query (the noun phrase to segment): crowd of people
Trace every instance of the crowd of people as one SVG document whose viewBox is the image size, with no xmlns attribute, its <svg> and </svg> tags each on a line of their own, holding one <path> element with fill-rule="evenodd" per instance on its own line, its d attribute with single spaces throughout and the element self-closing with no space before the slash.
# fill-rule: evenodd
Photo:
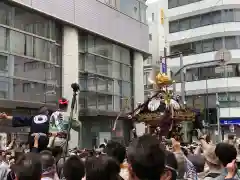
<svg viewBox="0 0 240 180">
<path fill-rule="evenodd" d="M 146 134 L 140 137 L 135 137 L 127 148 L 120 143 L 113 141 L 109 141 L 98 149 L 90 150 L 83 150 L 75 149 L 70 152 L 68 156 L 64 157 L 62 147 L 56 146 L 39 151 L 38 149 L 39 139 L 40 136 L 36 134 L 34 138 L 34 144 L 30 153 L 27 144 L 23 144 L 17 148 L 12 147 L 13 142 L 1 153 L 0 160 L 0 180 L 59 180 L 63 179 L 68 180 L 175 180 L 179 179 L 200 180 L 222 180 L 227 179 L 231 180 L 240 179 L 238 176 L 238 164 L 237 160 L 238 148 L 234 140 L 233 136 L 229 136 L 228 141 L 214 144 L 204 135 L 198 136 L 198 141 L 185 147 L 175 139 L 159 141 L 154 135 Z"/>
</svg>

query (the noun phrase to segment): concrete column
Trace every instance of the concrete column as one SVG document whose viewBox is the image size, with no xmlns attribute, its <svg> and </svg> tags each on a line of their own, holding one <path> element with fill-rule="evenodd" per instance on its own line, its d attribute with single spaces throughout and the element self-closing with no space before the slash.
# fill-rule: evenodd
<svg viewBox="0 0 240 180">
<path fill-rule="evenodd" d="M 71 103 L 73 92 L 71 85 L 73 83 L 78 83 L 78 71 L 79 67 L 78 44 L 78 30 L 75 28 L 68 26 L 64 26 L 63 29 L 63 51 L 62 55 L 63 65 L 62 82 L 63 86 L 62 93 L 63 97 L 67 98 L 70 102 L 71 105 Z M 70 133 L 71 139 L 69 142 L 69 148 L 73 148 L 79 145 L 80 144 L 79 139 L 79 132 L 81 132 L 80 128 L 78 132 L 73 130 L 72 129 Z M 78 119 L 78 110 L 74 112 L 74 117 Z M 70 114 L 70 107 L 69 105 L 68 113 Z"/>
<path fill-rule="evenodd" d="M 133 85 L 134 103 L 134 108 L 136 107 L 138 103 L 143 103 L 144 101 L 144 90 L 143 73 L 143 56 L 142 54 L 138 52 L 134 52 L 133 67 Z"/>
<path fill-rule="evenodd" d="M 143 72 L 143 56 L 142 54 L 138 52 L 134 52 L 133 63 L 133 86 L 134 104 L 134 108 L 136 108 L 138 104 L 139 103 L 143 103 L 144 101 L 144 89 Z M 136 131 L 138 135 L 139 136 L 145 133 L 146 129 L 145 128 L 145 124 L 143 123 L 137 123 L 136 125 L 135 123 Z"/>
</svg>

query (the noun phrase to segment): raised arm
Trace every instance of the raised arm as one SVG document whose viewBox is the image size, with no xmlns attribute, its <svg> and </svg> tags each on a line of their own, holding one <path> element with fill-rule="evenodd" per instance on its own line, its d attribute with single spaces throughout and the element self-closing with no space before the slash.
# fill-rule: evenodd
<svg viewBox="0 0 240 180">
<path fill-rule="evenodd" d="M 31 125 L 33 118 L 34 117 L 22 117 L 12 116 L 8 116 L 8 115 L 4 113 L 0 113 L 0 119 L 5 120 L 12 120 L 12 126 L 15 127 L 20 127 L 31 126 Z"/>
</svg>

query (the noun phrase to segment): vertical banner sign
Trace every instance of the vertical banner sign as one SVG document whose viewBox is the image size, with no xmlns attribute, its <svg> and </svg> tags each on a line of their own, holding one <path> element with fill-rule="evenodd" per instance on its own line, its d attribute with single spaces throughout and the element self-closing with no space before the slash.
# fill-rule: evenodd
<svg viewBox="0 0 240 180">
<path fill-rule="evenodd" d="M 162 73 L 167 73 L 167 71 L 165 62 L 163 62 L 161 63 L 162 67 Z"/>
</svg>

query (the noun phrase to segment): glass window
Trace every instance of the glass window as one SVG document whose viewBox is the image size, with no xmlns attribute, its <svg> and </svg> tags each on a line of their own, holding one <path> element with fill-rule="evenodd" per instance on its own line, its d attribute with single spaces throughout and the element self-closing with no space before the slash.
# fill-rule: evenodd
<svg viewBox="0 0 240 180">
<path fill-rule="evenodd" d="M 237 45 L 236 38 L 235 36 L 228 36 L 230 37 L 225 37 L 225 48 L 229 50 L 233 49 L 237 49 Z"/>
<path fill-rule="evenodd" d="M 140 21 L 144 23 L 146 23 L 146 14 L 147 6 L 143 3 L 140 2 Z"/>
<path fill-rule="evenodd" d="M 180 31 L 179 30 L 179 22 L 177 21 L 172 21 L 171 23 L 170 21 L 169 28 L 169 32 L 172 33 Z"/>
<path fill-rule="evenodd" d="M 121 100 L 120 102 L 121 98 L 118 96 L 114 96 L 114 111 L 120 111 L 120 110 Z"/>
<path fill-rule="evenodd" d="M 222 38 L 215 38 L 214 41 L 214 50 L 217 51 L 221 49 L 222 49 Z"/>
<path fill-rule="evenodd" d="M 50 35 L 50 21 L 46 19 L 41 16 L 35 15 L 34 15 L 31 17 L 35 19 L 33 20 L 34 26 L 34 33 L 40 36 L 46 37 L 50 38 L 49 33 Z"/>
<path fill-rule="evenodd" d="M 113 61 L 112 64 L 112 77 L 115 78 L 120 79 L 121 77 L 120 63 L 116 62 Z"/>
<path fill-rule="evenodd" d="M 122 96 L 130 98 L 131 96 L 131 84 L 127 82 L 124 82 L 123 80 L 122 85 Z"/>
<path fill-rule="evenodd" d="M 24 55 L 25 53 L 25 35 L 21 33 L 14 31 L 10 31 L 10 51 L 17 54 Z"/>
<path fill-rule="evenodd" d="M 112 93 L 113 93 L 114 85 L 114 80 L 110 79 L 108 79 L 107 82 L 107 92 Z"/>
<path fill-rule="evenodd" d="M 88 93 L 87 98 L 87 108 L 92 109 L 96 109 L 97 107 L 97 94 L 95 93 Z"/>
<path fill-rule="evenodd" d="M 110 43 L 100 38 L 97 38 L 95 42 L 95 53 L 109 58 L 112 58 L 113 54 L 113 45 Z"/>
<path fill-rule="evenodd" d="M 111 111 L 113 110 L 113 96 L 109 95 L 107 97 L 107 109 Z"/>
<path fill-rule="evenodd" d="M 203 52 L 209 52 L 213 51 L 213 40 L 211 39 L 207 40 L 203 40 Z"/>
<path fill-rule="evenodd" d="M 178 2 L 178 6 L 180 6 L 184 5 L 189 4 L 188 0 L 179 0 Z"/>
<path fill-rule="evenodd" d="M 213 23 L 211 21 L 211 13 L 206 13 L 208 14 L 203 14 L 201 17 L 201 26 L 211 25 L 209 24 Z"/>
<path fill-rule="evenodd" d="M 193 44 L 195 52 L 196 53 L 198 54 L 203 52 L 202 43 L 201 41 L 197 41 L 199 42 L 194 42 Z"/>
<path fill-rule="evenodd" d="M 14 26 L 15 28 L 20 29 L 24 31 L 31 32 L 29 33 L 34 33 L 34 25 L 33 21 L 34 19 L 32 14 L 28 13 L 25 9 L 19 8 L 15 8 Z"/>
<path fill-rule="evenodd" d="M 33 41 L 33 37 L 31 36 L 25 35 L 25 46 L 26 50 L 25 48 L 25 54 L 24 55 L 33 57 L 34 55 L 34 50 Z"/>
<path fill-rule="evenodd" d="M 8 60 L 7 56 L 1 55 L 0 56 L 0 72 L 3 71 L 7 71 L 8 69 Z"/>
<path fill-rule="evenodd" d="M 111 71 L 112 73 L 112 66 L 111 61 L 108 61 L 107 59 L 100 57 L 97 56 L 95 57 L 96 61 L 96 65 L 97 73 L 100 74 L 110 76 L 112 75 Z"/>
<path fill-rule="evenodd" d="M 2 2 L 0 4 L 0 24 L 4 24 L 7 25 L 8 23 L 8 13 L 12 11 L 11 10 L 10 7 Z"/>
<path fill-rule="evenodd" d="M 45 81 L 46 81 L 47 75 L 47 74 L 51 72 L 51 75 L 53 78 L 54 74 L 54 67 L 53 67 L 49 64 L 45 64 L 41 62 L 32 60 L 18 56 L 12 56 L 11 60 L 13 60 L 14 64 L 14 76 L 24 78 L 30 78 L 34 80 Z"/>
<path fill-rule="evenodd" d="M 221 11 L 214 11 L 216 12 L 212 12 L 212 23 L 214 24 L 221 23 Z"/>
<path fill-rule="evenodd" d="M 188 30 L 190 27 L 190 23 L 189 18 L 185 18 L 187 19 L 183 19 L 179 21 L 179 27 L 180 31 Z"/>
<path fill-rule="evenodd" d="M 139 13 L 140 6 L 140 2 L 135 0 L 121 0 L 120 3 L 120 11 L 121 11 L 131 17 L 135 19 L 140 20 Z"/>
<path fill-rule="evenodd" d="M 95 73 L 96 72 L 96 68 L 95 57 L 94 55 L 88 54 L 85 62 L 85 67 L 87 71 Z"/>
<path fill-rule="evenodd" d="M 79 52 L 85 52 L 85 49 L 86 45 L 85 47 L 86 43 L 85 45 L 86 39 L 86 35 L 83 33 L 79 33 L 79 41 L 78 39 L 79 45 L 78 44 L 79 50 Z"/>
<path fill-rule="evenodd" d="M 97 81 L 94 75 L 89 75 L 87 79 L 87 89 L 90 91 L 97 91 Z"/>
<path fill-rule="evenodd" d="M 201 19 L 200 16 L 194 16 L 190 18 L 190 20 L 191 28 L 195 28 L 200 27 L 201 23 Z"/>
<path fill-rule="evenodd" d="M 94 47 L 95 49 L 95 41 L 94 36 L 88 35 L 87 42 L 88 52 L 90 52 L 94 53 L 95 51 Z"/>
<path fill-rule="evenodd" d="M 107 109 L 106 96 L 107 95 L 99 94 L 98 95 L 98 109 L 101 110 L 106 110 Z"/>
<path fill-rule="evenodd" d="M 152 34 L 149 34 L 149 40 L 152 41 Z"/>
<path fill-rule="evenodd" d="M 239 9 L 235 9 L 234 11 L 235 15 L 235 21 L 239 22 L 240 20 L 240 10 Z"/>
<path fill-rule="evenodd" d="M 79 74 L 79 79 L 80 91 L 85 91 L 87 86 L 86 81 L 85 75 L 80 73 Z M 91 83 L 90 82 L 90 84 L 91 84 Z M 80 94 L 81 94 L 81 93 L 80 92 Z"/>
<path fill-rule="evenodd" d="M 42 60 L 47 60 L 47 61 L 49 60 L 49 56 L 50 54 L 49 49 L 50 45 L 48 41 L 42 39 L 36 38 L 34 40 L 34 46 L 35 44 L 34 49 L 35 47 L 34 51 L 35 49 L 34 53 L 35 57 Z"/>
<path fill-rule="evenodd" d="M 6 28 L 0 27 L 0 50 L 6 50 L 7 46 L 7 37 L 6 30 L 7 32 Z"/>
<path fill-rule="evenodd" d="M 121 47 L 117 45 L 112 45 L 114 46 L 113 50 L 114 49 L 113 57 L 114 55 L 113 59 L 117 61 L 121 61 Z"/>
<path fill-rule="evenodd" d="M 85 65 L 84 67 L 85 61 L 85 55 L 81 53 L 79 53 L 79 70 L 82 70 L 82 72 L 85 68 L 84 69 Z"/>
<path fill-rule="evenodd" d="M 229 9 L 227 10 L 223 10 L 223 22 L 234 22 L 234 16 L 233 9 Z"/>
<path fill-rule="evenodd" d="M 130 67 L 122 64 L 121 69 L 122 75 L 122 79 L 128 81 L 130 81 Z"/>
<path fill-rule="evenodd" d="M 116 95 L 120 95 L 121 93 L 121 81 L 117 80 L 114 80 L 114 94 Z"/>
<path fill-rule="evenodd" d="M 178 5 L 178 0 L 168 0 L 168 5 L 169 9 L 172 8 L 179 6 Z"/>
<path fill-rule="evenodd" d="M 100 92 L 107 92 L 107 88 L 108 80 L 106 78 L 102 77 L 97 77 L 97 91 Z"/>
<path fill-rule="evenodd" d="M 130 64 L 128 65 L 132 64 L 130 62 L 130 50 L 126 48 L 121 48 L 121 62 L 122 62 L 126 64 Z"/>
</svg>

